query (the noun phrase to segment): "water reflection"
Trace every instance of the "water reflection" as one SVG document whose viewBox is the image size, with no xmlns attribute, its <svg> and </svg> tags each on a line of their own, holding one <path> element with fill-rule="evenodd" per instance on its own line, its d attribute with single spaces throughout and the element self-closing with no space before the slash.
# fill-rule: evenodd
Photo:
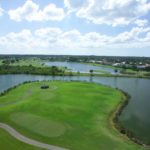
<svg viewBox="0 0 150 150">
<path fill-rule="evenodd" d="M 74 72 L 89 73 L 89 72 L 91 69 L 94 70 L 98 70 L 105 71 L 112 74 L 115 74 L 114 69 L 110 68 L 108 68 L 101 66 L 94 66 L 86 64 L 79 63 L 73 62 L 46 62 L 45 64 L 48 66 L 56 66 L 63 67 L 61 66 L 66 67 L 69 69 Z"/>
</svg>

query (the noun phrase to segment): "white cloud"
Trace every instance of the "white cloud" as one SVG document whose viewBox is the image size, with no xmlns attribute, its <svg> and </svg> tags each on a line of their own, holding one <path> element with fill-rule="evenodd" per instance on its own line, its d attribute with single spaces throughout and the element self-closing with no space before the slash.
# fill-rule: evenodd
<svg viewBox="0 0 150 150">
<path fill-rule="evenodd" d="M 72 41 L 76 42 L 80 40 L 81 39 L 80 36 L 81 38 L 81 33 L 77 30 L 76 29 L 66 32 L 61 35 L 63 39 L 65 39 L 72 42 Z"/>
<path fill-rule="evenodd" d="M 148 24 L 148 20 L 144 19 L 143 20 L 139 19 L 138 18 L 135 22 L 136 25 L 140 27 L 146 26 Z"/>
<path fill-rule="evenodd" d="M 76 11 L 84 6 L 84 7 L 88 6 L 88 2 L 86 0 L 82 1 L 84 0 L 64 0 L 65 9 L 66 8 L 67 8 L 69 13 Z"/>
<path fill-rule="evenodd" d="M 2 16 L 4 12 L 4 11 L 0 6 L 0 16 Z"/>
<path fill-rule="evenodd" d="M 39 37 L 43 38 L 54 37 L 55 38 L 59 36 L 62 32 L 63 31 L 59 28 L 50 28 L 46 27 L 48 28 L 42 28 L 35 31 L 35 35 L 37 35 Z"/>
<path fill-rule="evenodd" d="M 60 21 L 64 19 L 65 15 L 64 10 L 61 8 L 57 8 L 55 4 L 50 4 L 44 7 L 42 11 L 39 6 L 39 5 L 33 2 L 31 1 L 33 0 L 27 0 L 23 6 L 19 7 L 18 8 L 13 10 L 9 10 L 8 13 L 10 17 L 10 19 L 17 21 L 27 20 L 28 21 L 46 21 L 50 20 L 55 21 Z"/>
<path fill-rule="evenodd" d="M 48 42 L 46 43 L 51 43 L 52 46 L 56 41 L 57 43 L 57 41 L 59 37 L 63 31 L 59 28 L 43 28 L 41 29 L 36 30 L 34 34 L 36 35 L 34 36 L 36 36 L 44 41 Z"/>
<path fill-rule="evenodd" d="M 101 49 L 113 49 L 111 48 L 118 49 L 122 50 L 120 49 L 139 48 L 143 48 L 150 47 L 150 27 L 135 27 L 130 31 L 121 33 L 115 36 L 110 36 L 95 32 L 91 32 L 87 33 L 84 34 L 75 29 L 73 30 L 68 31 L 64 31 L 59 28 L 43 28 L 36 30 L 33 33 L 29 30 L 25 29 L 17 33 L 13 32 L 12 32 L 4 36 L 0 36 L 0 49 L 4 51 L 13 53 L 13 51 L 21 53 L 32 53 L 37 54 L 35 53 L 42 54 L 40 53 L 57 54 L 76 54 L 80 52 L 80 54 L 83 54 L 90 53 L 90 54 L 95 51 L 99 51 Z"/>
<path fill-rule="evenodd" d="M 83 18 L 84 18 L 96 24 L 106 24 L 115 26 L 120 25 L 126 25 L 134 22 L 135 21 L 138 23 L 136 24 L 141 24 L 143 23 L 136 20 L 145 15 L 150 11 L 150 3 L 146 0 L 107 0 L 103 1 L 97 0 L 85 0 L 84 2 L 80 0 L 73 2 L 70 0 L 64 0 L 64 3 L 66 7 L 67 7 L 69 12 L 75 11 L 77 16 Z"/>
</svg>

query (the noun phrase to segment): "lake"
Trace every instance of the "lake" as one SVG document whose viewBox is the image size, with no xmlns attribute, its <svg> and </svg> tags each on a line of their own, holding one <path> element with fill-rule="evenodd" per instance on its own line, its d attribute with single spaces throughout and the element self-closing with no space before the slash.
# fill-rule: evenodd
<svg viewBox="0 0 150 150">
<path fill-rule="evenodd" d="M 112 87 L 121 89 L 130 94 L 131 98 L 128 104 L 124 109 L 119 118 L 119 122 L 126 128 L 130 130 L 140 139 L 150 144 L 150 117 L 149 119 L 150 113 L 150 80 L 148 79 L 128 78 L 110 77 L 91 77 L 85 76 L 87 77 L 81 76 L 74 76 L 54 77 L 50 76 L 34 75 L 0 75 L 0 92 L 2 92 L 7 89 L 25 81 L 33 81 L 40 80 L 38 81 L 47 80 L 65 80 L 70 81 L 74 80 L 92 82 L 99 83 L 110 86 Z"/>
<path fill-rule="evenodd" d="M 94 72 L 98 71 L 102 71 L 97 73 L 100 73 L 107 72 L 111 74 L 115 74 L 114 69 L 110 68 L 108 68 L 101 66 L 94 66 L 87 64 L 78 63 L 74 62 L 46 62 L 45 65 L 48 66 L 56 66 L 60 67 L 64 66 L 62 67 L 67 67 L 69 69 L 73 72 L 89 73 L 90 70 L 93 70 Z"/>
</svg>

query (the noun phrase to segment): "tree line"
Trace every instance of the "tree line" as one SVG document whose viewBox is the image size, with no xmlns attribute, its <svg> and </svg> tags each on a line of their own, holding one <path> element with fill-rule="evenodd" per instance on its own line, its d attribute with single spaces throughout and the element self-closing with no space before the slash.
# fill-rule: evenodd
<svg viewBox="0 0 150 150">
<path fill-rule="evenodd" d="M 15 66 L 5 65 L 1 65 L 0 68 L 0 74 L 30 74 L 45 75 L 63 75 L 64 73 L 64 71 L 55 66 L 47 67 L 35 67 L 31 65 L 27 66 Z"/>
</svg>

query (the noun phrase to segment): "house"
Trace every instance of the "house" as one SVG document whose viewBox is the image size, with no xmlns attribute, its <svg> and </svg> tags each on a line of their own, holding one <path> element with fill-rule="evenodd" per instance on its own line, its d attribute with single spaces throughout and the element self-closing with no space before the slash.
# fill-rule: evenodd
<svg viewBox="0 0 150 150">
<path fill-rule="evenodd" d="M 139 65 L 141 66 L 137 66 L 137 69 L 145 69 L 147 67 L 143 65 Z"/>
</svg>

